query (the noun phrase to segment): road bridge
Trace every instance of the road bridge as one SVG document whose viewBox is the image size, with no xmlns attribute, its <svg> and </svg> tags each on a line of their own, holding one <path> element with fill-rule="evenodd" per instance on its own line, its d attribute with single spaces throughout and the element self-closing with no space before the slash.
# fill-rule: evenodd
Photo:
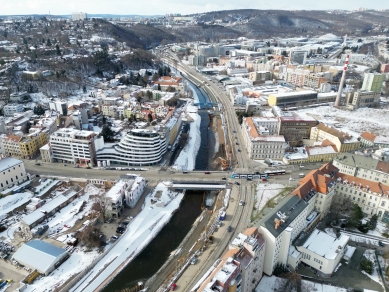
<svg viewBox="0 0 389 292">
<path fill-rule="evenodd" d="M 170 187 L 176 190 L 219 190 L 226 189 L 227 187 L 227 183 L 214 182 L 206 181 L 208 182 L 188 181 L 173 181 Z"/>
</svg>

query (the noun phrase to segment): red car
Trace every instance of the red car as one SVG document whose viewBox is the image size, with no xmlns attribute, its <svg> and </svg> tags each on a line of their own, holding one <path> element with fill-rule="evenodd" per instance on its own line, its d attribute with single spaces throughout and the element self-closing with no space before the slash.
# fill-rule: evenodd
<svg viewBox="0 0 389 292">
<path fill-rule="evenodd" d="M 174 291 L 176 289 L 177 285 L 174 283 L 173 283 L 170 288 L 170 291 Z"/>
<path fill-rule="evenodd" d="M 206 171 L 208 172 L 204 172 L 204 174 L 210 174 L 210 172 Z"/>
</svg>

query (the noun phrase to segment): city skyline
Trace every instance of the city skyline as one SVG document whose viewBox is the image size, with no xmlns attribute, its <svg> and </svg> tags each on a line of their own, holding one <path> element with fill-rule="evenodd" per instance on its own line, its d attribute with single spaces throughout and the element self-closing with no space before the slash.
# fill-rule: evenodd
<svg viewBox="0 0 389 292">
<path fill-rule="evenodd" d="M 372 9 L 385 9 L 382 2 L 377 0 L 367 2 L 362 0 L 350 1 L 339 1 L 331 0 L 324 2 L 317 2 L 312 8 L 312 2 L 305 0 L 297 0 L 292 3 L 284 1 L 269 3 L 262 0 L 254 2 L 243 0 L 238 3 L 228 0 L 227 1 L 217 0 L 211 2 L 203 0 L 181 2 L 176 0 L 165 0 L 161 6 L 161 1 L 155 0 L 148 1 L 147 8 L 144 2 L 129 0 L 131 1 L 117 0 L 108 2 L 99 0 L 94 1 L 88 0 L 80 1 L 71 0 L 64 2 L 55 2 L 47 0 L 14 0 L 14 1 L 2 4 L 1 15 L 18 15 L 39 14 L 68 15 L 74 12 L 84 12 L 92 14 L 109 14 L 132 15 L 163 15 L 171 13 L 189 14 L 223 10 L 244 9 L 257 9 L 266 10 L 270 9 L 279 10 L 330 10 L 334 9 L 355 10 L 361 7 Z"/>
</svg>

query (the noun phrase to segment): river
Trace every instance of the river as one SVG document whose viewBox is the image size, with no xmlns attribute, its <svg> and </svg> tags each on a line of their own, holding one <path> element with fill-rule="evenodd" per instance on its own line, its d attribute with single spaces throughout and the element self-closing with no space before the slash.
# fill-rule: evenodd
<svg viewBox="0 0 389 292">
<path fill-rule="evenodd" d="M 176 249 L 190 230 L 197 217 L 202 213 L 201 207 L 203 200 L 203 196 L 204 191 L 187 191 L 186 195 L 181 203 L 180 207 L 169 222 L 150 243 L 138 256 L 115 277 L 104 289 L 105 292 L 118 291 L 136 286 L 139 281 L 145 281 L 152 277 L 168 259 L 172 251 Z M 207 110 L 199 110 L 199 114 L 201 118 L 200 130 L 201 134 L 201 142 L 195 165 L 197 170 L 207 170 L 208 161 L 213 154 L 215 139 L 212 130 L 208 129 L 209 119 Z M 209 102 L 209 98 L 202 90 L 191 84 L 191 88 L 196 92 L 200 103 L 204 103 Z M 207 153 L 207 155 L 202 154 Z"/>
</svg>

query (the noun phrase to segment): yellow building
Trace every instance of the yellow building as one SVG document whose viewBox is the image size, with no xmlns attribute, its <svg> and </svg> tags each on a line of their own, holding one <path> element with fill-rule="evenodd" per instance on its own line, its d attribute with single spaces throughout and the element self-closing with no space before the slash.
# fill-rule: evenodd
<svg viewBox="0 0 389 292">
<path fill-rule="evenodd" d="M 328 140 L 335 145 L 339 152 L 347 152 L 355 150 L 360 148 L 360 143 L 357 139 L 357 137 L 354 137 L 346 133 L 340 131 L 334 128 L 329 127 L 322 123 L 312 128 L 311 131 L 310 139 L 316 141 L 321 141 Z"/>
<path fill-rule="evenodd" d="M 34 157 L 38 152 L 40 148 L 48 142 L 46 131 L 44 131 L 39 130 L 35 132 L 31 134 L 30 134 L 19 142 L 19 144 L 21 152 L 22 157 L 30 159 Z"/>
</svg>

